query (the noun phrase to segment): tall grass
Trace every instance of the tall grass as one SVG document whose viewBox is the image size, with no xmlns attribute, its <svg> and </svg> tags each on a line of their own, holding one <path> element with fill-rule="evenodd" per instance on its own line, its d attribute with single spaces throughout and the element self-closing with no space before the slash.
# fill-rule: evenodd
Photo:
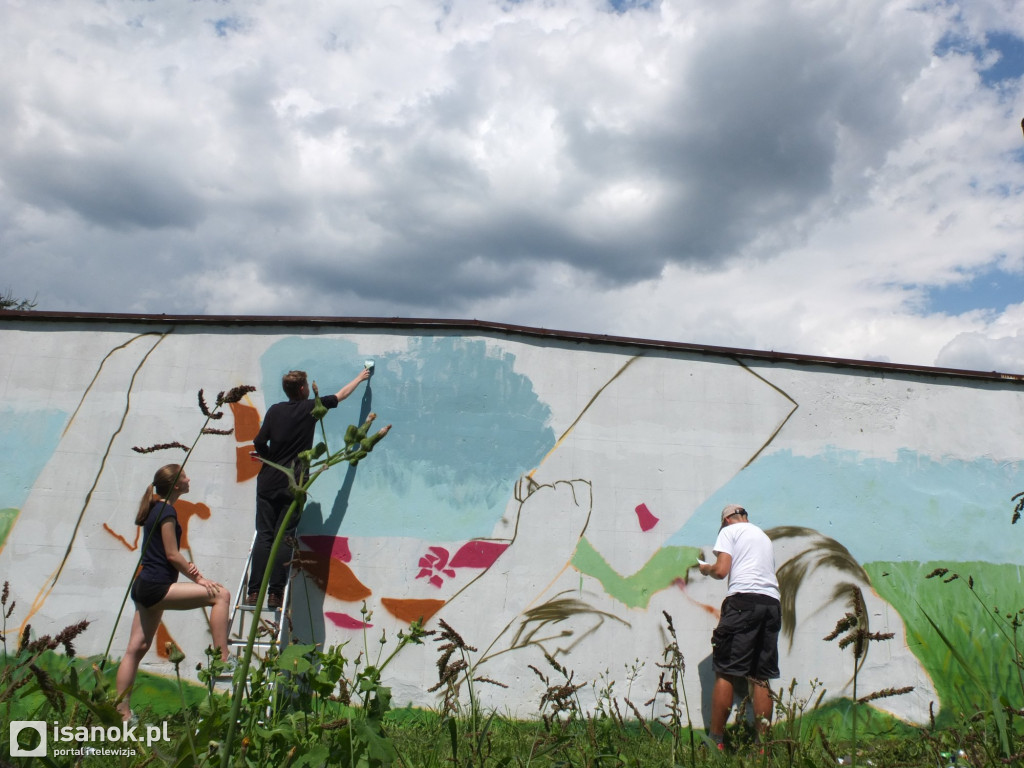
<svg viewBox="0 0 1024 768">
<path fill-rule="evenodd" d="M 627 684 L 621 691 L 611 680 L 582 681 L 563 663 L 551 657 L 532 671 L 544 684 L 532 719 L 519 720 L 479 708 L 475 687 L 498 682 L 481 679 L 474 670 L 474 648 L 450 625 L 432 633 L 415 624 L 407 633 L 322 649 L 312 644 L 291 646 L 253 664 L 237 719 L 240 745 L 226 760 L 219 748 L 232 711 L 228 694 L 177 682 L 179 712 L 171 719 L 171 743 L 137 746 L 137 755 L 103 765 L 138 766 L 347 766 L 419 768 L 526 768 L 597 768 L 608 766 L 712 768 L 725 765 L 806 767 L 834 765 L 912 766 L 953 765 L 1020 765 L 1019 756 L 1005 755 L 994 736 L 991 717 L 967 718 L 945 727 L 914 728 L 890 718 L 863 700 L 856 707 L 858 728 L 855 742 L 850 727 L 853 702 L 822 703 L 824 692 L 815 680 L 804 686 L 795 681 L 775 694 L 777 719 L 763 742 L 756 745 L 742 720 L 728 726 L 735 753 L 724 757 L 706 747 L 703 734 L 693 727 L 687 705 L 685 663 L 673 648 L 673 634 L 667 630 L 662 680 L 653 692 Z M 73 720 L 81 724 L 117 722 L 111 680 L 99 673 L 96 661 L 75 659 L 56 638 L 40 639 L 34 644 L 6 650 L 0 680 L 0 702 L 8 719 Z M 410 644 L 423 642 L 433 637 L 438 653 L 438 705 L 432 710 L 393 709 L 390 689 L 383 683 L 387 666 Z M 588 684 L 597 691 L 597 705 L 585 711 L 577 694 Z M 207 680 L 218 671 L 219 657 L 212 653 L 200 678 Z M 76 759 L 53 756 L 44 765 L 71 767 Z M 635 669 L 644 662 L 635 659 L 624 666 Z M 3 604 L 3 615 L 10 616 L 13 606 Z M 141 711 L 144 723 L 156 713 Z M 190 663 L 175 653 L 176 665 Z M 32 663 L 45 672 L 45 677 L 31 670 Z"/>
</svg>

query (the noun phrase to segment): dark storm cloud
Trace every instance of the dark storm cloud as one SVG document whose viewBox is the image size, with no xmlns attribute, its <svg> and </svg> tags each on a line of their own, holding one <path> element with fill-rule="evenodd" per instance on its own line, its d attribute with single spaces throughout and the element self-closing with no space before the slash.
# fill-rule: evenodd
<svg viewBox="0 0 1024 768">
<path fill-rule="evenodd" d="M 863 52 L 844 46 L 842 27 L 823 29 L 818 18 L 783 8 L 773 15 L 738 17 L 735 24 L 715 24 L 685 46 L 658 27 L 658 8 L 643 6 L 572 33 L 571 27 L 544 32 L 523 20 L 451 46 L 432 66 L 446 76 L 417 94 L 336 90 L 340 102 L 302 110 L 301 95 L 312 88 L 293 67 L 259 55 L 209 75 L 222 100 L 206 106 L 211 135 L 191 127 L 197 147 L 153 148 L 153 158 L 140 158 L 141 149 L 76 157 L 23 153 L 8 162 L 12 181 L 25 200 L 46 209 L 69 208 L 99 227 L 193 227 L 205 214 L 246 218 L 267 247 L 248 254 L 256 262 L 285 252 L 292 269 L 275 277 L 285 281 L 323 272 L 380 298 L 429 304 L 443 296 L 471 299 L 502 294 L 512 282 L 530 285 L 545 265 L 566 264 L 609 286 L 653 278 L 670 262 L 711 267 L 740 252 L 766 227 L 781 227 L 829 195 L 833 184 L 839 131 L 864 132 L 851 115 L 888 113 L 884 106 L 927 60 L 904 61 L 886 76 L 895 88 L 861 87 Z M 308 185 L 317 175 L 302 153 L 309 141 L 321 152 L 337 147 L 367 182 L 349 193 L 344 177 L 320 194 Z M 648 35 L 652 40 L 634 61 L 605 58 L 585 40 L 594 33 L 634 48 Z M 615 195 L 618 187 L 656 194 L 628 216 L 618 209 Z M 223 164 L 222 180 L 196 193 L 184 180 L 191 169 L 206 176 L 211 161 Z M 320 51 L 331 64 L 355 62 L 373 46 L 371 38 L 355 40 L 354 50 Z M 633 91 L 650 86 L 643 69 L 656 54 L 661 58 L 657 96 L 646 100 Z M 493 169 L 497 135 L 521 157 L 500 173 Z M 247 45 L 269 22 L 229 25 L 237 45 Z M 872 125 L 880 146 L 888 146 L 894 132 L 891 119 Z M 329 241 L 317 245 L 305 230 L 318 222 Z M 395 48 L 389 67 L 416 52 Z M 367 264 L 384 265 L 389 279 L 383 281 Z M 324 256 L 343 241 L 344 257 Z M 617 109 L 624 117 L 610 122 L 602 116 Z M 531 137 L 546 137 L 541 147 L 530 149 Z"/>
<path fill-rule="evenodd" d="M 203 201 L 171 169 L 155 167 L 136 157 L 121 155 L 104 156 L 101 152 L 79 155 L 52 150 L 27 152 L 8 157 L 4 164 L 4 175 L 7 185 L 26 202 L 49 211 L 72 210 L 91 225 L 118 230 L 138 227 L 148 229 L 171 228 L 192 228 L 203 218 Z"/>
<path fill-rule="evenodd" d="M 767 227 L 780 228 L 832 195 L 841 133 L 864 135 L 862 161 L 877 164 L 902 130 L 896 119 L 899 93 L 927 62 L 927 48 L 901 54 L 876 88 L 861 81 L 878 73 L 862 52 L 846 48 L 840 32 L 823 30 L 814 19 L 783 13 L 776 17 L 720 28 L 685 51 L 672 51 L 682 71 L 657 110 L 638 111 L 619 126 L 599 120 L 600 83 L 588 82 L 585 71 L 569 77 L 541 59 L 520 59 L 507 68 L 504 52 L 479 46 L 457 46 L 448 60 L 457 76 L 442 90 L 412 103 L 386 124 L 332 110 L 306 119 L 313 134 L 341 128 L 356 147 L 352 155 L 374 184 L 361 198 L 341 204 L 356 206 L 385 234 L 371 253 L 327 268 L 339 285 L 354 285 L 378 298 L 431 303 L 453 295 L 471 299 L 502 294 L 515 281 L 531 285 L 545 265 L 564 264 L 589 274 L 605 284 L 622 284 L 655 277 L 669 262 L 711 267 L 741 251 Z M 467 150 L 478 125 L 504 96 L 526 99 L 529 108 L 514 117 L 532 120 L 535 132 L 555 131 L 564 145 L 560 160 L 564 165 L 551 185 L 538 173 L 534 193 L 515 198 Z M 565 212 L 584 207 L 594 194 L 623 178 L 661 190 L 656 203 L 618 227 L 612 219 L 579 222 Z M 534 91 L 524 98 L 518 78 L 529 76 Z M 302 253 L 292 256 L 296 275 L 304 273 Z M 362 264 L 382 265 L 386 280 Z M 321 272 L 321 259 L 313 257 L 310 272 Z M 861 114 L 879 118 L 868 126 Z M 524 166 L 539 161 L 524 154 Z M 627 84 L 633 73 L 619 73 Z"/>
</svg>

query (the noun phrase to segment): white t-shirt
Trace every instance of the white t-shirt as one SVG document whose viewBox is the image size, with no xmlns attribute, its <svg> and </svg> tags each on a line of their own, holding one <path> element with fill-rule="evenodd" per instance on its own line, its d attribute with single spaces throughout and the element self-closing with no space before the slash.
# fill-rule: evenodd
<svg viewBox="0 0 1024 768">
<path fill-rule="evenodd" d="M 713 551 L 717 553 L 729 554 L 732 558 L 729 580 L 728 595 L 739 593 L 752 593 L 770 596 L 776 599 L 780 598 L 772 543 L 768 536 L 758 527 L 748 522 L 737 522 L 722 528 L 719 533 Z"/>
</svg>

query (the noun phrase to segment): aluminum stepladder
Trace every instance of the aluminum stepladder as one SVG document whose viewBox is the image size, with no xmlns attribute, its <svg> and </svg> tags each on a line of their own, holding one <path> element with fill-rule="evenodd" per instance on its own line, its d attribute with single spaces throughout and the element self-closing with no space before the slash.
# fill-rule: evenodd
<svg viewBox="0 0 1024 768">
<path fill-rule="evenodd" d="M 272 650 L 280 651 L 289 638 L 289 626 L 288 612 L 290 607 L 292 574 L 290 564 L 283 593 L 281 607 L 272 609 L 267 607 L 265 598 L 263 610 L 257 613 L 256 607 L 245 603 L 248 590 L 248 583 L 256 537 L 254 533 L 245 565 L 242 570 L 236 591 L 230 619 L 228 644 L 231 655 L 240 661 L 246 645 L 253 621 L 260 624 L 253 650 L 253 661 L 264 658 Z"/>
</svg>

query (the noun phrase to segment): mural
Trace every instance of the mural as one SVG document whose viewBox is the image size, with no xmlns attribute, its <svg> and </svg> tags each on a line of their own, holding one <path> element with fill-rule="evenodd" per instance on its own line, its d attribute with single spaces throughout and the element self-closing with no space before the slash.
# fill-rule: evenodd
<svg viewBox="0 0 1024 768">
<path fill-rule="evenodd" d="M 256 470 L 248 454 L 264 411 L 281 398 L 280 375 L 301 368 L 327 392 L 350 380 L 368 358 L 375 361 L 375 376 L 324 420 L 328 441 L 339 445 L 346 426 L 374 411 L 395 428 L 370 461 L 337 469 L 319 480 L 303 513 L 293 574 L 292 633 L 300 640 L 331 644 L 359 639 L 367 629 L 392 635 L 415 620 L 446 621 L 477 649 L 478 672 L 507 686 L 481 689 L 485 703 L 509 712 L 534 713 L 543 685 L 530 669 L 552 656 L 583 680 L 626 680 L 646 700 L 657 688 L 666 613 L 671 614 L 688 667 L 685 682 L 696 721 L 710 702 L 710 636 L 725 587 L 692 569 L 700 552 L 710 552 L 724 503 L 742 503 L 773 538 L 784 594 L 783 683 L 819 681 L 828 701 L 852 695 L 853 655 L 825 638 L 853 605 L 865 614 L 872 631 L 893 636 L 858 660 L 858 692 L 897 687 L 911 691 L 873 702 L 883 712 L 921 724 L 935 711 L 968 705 L 963 672 L 935 633 L 932 620 L 971 627 L 980 594 L 1013 605 L 1024 561 L 1013 541 L 1009 498 L 1024 487 L 1019 440 L 1024 390 L 1020 381 L 879 366 L 779 360 L 772 356 L 482 329 L 315 324 L 66 319 L 39 317 L 0 320 L 1 437 L 8 448 L 0 472 L 0 566 L 20 607 L 21 631 L 52 632 L 84 618 L 93 623 L 78 645 L 81 653 L 102 653 L 112 631 L 115 657 L 126 643 L 129 622 L 118 614 L 138 553 L 134 509 L 155 468 L 180 458 L 203 424 L 196 396 L 250 383 L 258 388 L 199 440 L 188 465 L 193 491 L 181 507 L 186 549 L 207 574 L 236 590 L 252 535 Z M 391 681 L 397 702 L 434 705 L 434 650 L 424 646 L 399 656 Z M 993 688 L 1018 699 L 997 631 L 979 648 L 977 634 L 948 630 L 990 669 Z M 157 649 L 172 638 L 198 661 L 210 636 L 190 616 L 166 614 Z M 143 669 L 170 672 L 154 653 Z M 136 449 L 162 444 L 173 446 L 147 454 Z"/>
</svg>

